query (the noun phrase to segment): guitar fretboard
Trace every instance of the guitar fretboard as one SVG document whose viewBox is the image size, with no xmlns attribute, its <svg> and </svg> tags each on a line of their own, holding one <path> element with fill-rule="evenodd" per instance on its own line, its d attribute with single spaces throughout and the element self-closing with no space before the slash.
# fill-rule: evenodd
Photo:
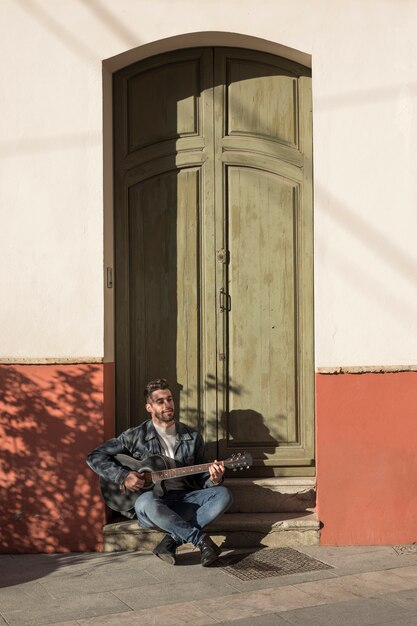
<svg viewBox="0 0 417 626">
<path fill-rule="evenodd" d="M 211 464 L 207 463 L 205 464 L 168 469 L 154 472 L 151 473 L 153 483 L 154 482 L 174 478 L 196 474 L 206 472 L 209 468 Z"/>
</svg>

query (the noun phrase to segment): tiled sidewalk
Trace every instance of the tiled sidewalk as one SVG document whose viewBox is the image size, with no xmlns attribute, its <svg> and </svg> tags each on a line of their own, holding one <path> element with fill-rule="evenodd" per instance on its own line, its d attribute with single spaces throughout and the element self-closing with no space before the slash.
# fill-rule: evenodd
<svg viewBox="0 0 417 626">
<path fill-rule="evenodd" d="M 33 626 L 51 624 L 58 626 L 82 625 L 109 626 L 192 624 L 197 625 L 232 623 L 239 625 L 270 625 L 274 624 L 358 626 L 376 624 L 417 626 L 417 552 L 400 554 L 391 547 L 304 547 L 300 550 L 329 564 L 334 568 L 307 573 L 273 577 L 250 581 L 242 581 L 225 573 L 221 568 L 201 568 L 198 552 L 181 553 L 175 567 L 165 564 L 150 553 L 43 555 L 0 555 L 0 625 L 19 626 Z"/>
</svg>

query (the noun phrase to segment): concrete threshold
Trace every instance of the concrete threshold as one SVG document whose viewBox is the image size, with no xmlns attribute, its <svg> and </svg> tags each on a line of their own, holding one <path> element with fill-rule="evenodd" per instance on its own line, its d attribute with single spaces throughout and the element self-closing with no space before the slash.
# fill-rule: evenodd
<svg viewBox="0 0 417 626">
<path fill-rule="evenodd" d="M 319 544 L 319 537 L 320 523 L 314 510 L 307 510 L 302 513 L 298 512 L 288 513 L 229 513 L 224 515 L 207 530 L 216 543 L 227 549 L 240 548 L 272 547 L 287 546 L 293 547 Z M 157 530 L 140 528 L 136 520 L 118 520 L 106 525 L 103 529 L 105 552 L 131 551 L 143 551 L 152 550 L 165 534 Z"/>
</svg>

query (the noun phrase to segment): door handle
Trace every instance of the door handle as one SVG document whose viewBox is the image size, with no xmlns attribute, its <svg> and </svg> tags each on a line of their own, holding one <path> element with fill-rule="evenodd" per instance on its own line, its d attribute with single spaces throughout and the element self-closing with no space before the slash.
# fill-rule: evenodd
<svg viewBox="0 0 417 626">
<path fill-rule="evenodd" d="M 222 288 L 220 288 L 219 295 L 219 306 L 221 311 L 223 312 L 227 312 L 231 311 L 231 298 L 229 294 Z"/>
</svg>

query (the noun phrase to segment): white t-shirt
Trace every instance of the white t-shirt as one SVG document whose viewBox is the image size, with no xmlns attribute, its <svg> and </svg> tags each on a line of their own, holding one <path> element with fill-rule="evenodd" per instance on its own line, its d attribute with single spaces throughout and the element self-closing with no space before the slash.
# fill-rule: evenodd
<svg viewBox="0 0 417 626">
<path fill-rule="evenodd" d="M 155 424 L 154 425 L 160 443 L 162 454 L 172 460 L 173 460 L 175 455 L 176 442 L 176 426 L 175 423 L 166 428 L 161 427 Z M 164 486 L 167 491 L 174 490 L 181 490 L 187 487 L 183 478 L 174 478 L 164 481 Z M 170 467 L 175 468 L 175 463 L 172 462 Z"/>
</svg>

